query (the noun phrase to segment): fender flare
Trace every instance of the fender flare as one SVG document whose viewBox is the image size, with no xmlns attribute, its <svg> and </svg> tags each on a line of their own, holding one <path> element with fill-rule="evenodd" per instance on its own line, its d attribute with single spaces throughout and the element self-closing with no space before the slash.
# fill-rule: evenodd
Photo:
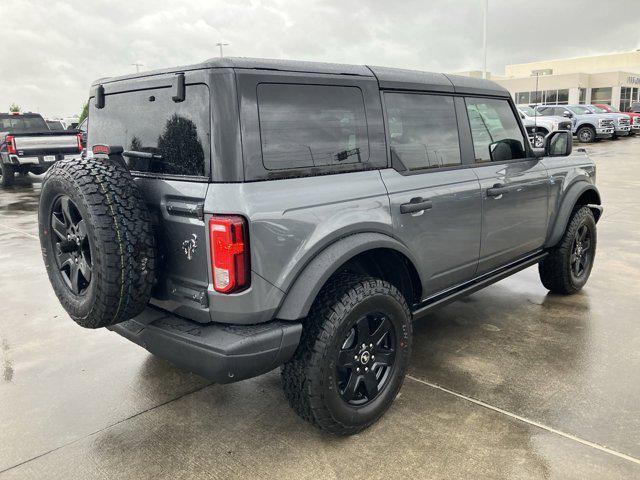
<svg viewBox="0 0 640 480">
<path fill-rule="evenodd" d="M 599 191 L 594 185 L 584 180 L 580 180 L 569 187 L 569 189 L 563 195 L 563 199 L 556 215 L 555 221 L 545 244 L 545 248 L 550 248 L 557 244 L 561 239 L 565 231 L 574 208 L 580 196 L 584 193 L 590 190 L 596 194 L 597 198 L 597 204 L 586 204 L 594 213 L 596 222 L 599 220 L 602 210 Z"/>
<path fill-rule="evenodd" d="M 316 297 L 328 279 L 346 262 L 357 255 L 366 251 L 379 248 L 386 248 L 394 250 L 406 256 L 413 264 L 417 265 L 413 256 L 405 246 L 397 240 L 387 235 L 379 233 L 368 232 L 352 234 L 337 241 L 328 246 L 312 259 L 297 277 L 286 294 L 275 317 L 284 320 L 298 320 L 306 317 Z"/>
</svg>

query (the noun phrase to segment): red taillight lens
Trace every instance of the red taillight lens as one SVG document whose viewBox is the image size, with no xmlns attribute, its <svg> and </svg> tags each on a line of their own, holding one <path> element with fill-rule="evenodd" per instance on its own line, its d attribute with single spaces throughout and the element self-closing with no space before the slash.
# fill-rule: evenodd
<svg viewBox="0 0 640 480">
<path fill-rule="evenodd" d="M 242 216 L 213 216 L 209 222 L 209 228 L 213 284 L 215 290 L 221 293 L 232 293 L 247 288 L 250 283 L 250 271 L 248 235 L 247 222 Z"/>
<path fill-rule="evenodd" d="M 82 134 L 77 134 L 77 145 L 79 152 L 82 152 L 83 148 L 82 143 Z"/>
<path fill-rule="evenodd" d="M 15 139 L 13 135 L 6 135 L 5 139 L 7 146 L 7 152 L 10 154 L 17 154 L 16 144 L 15 143 Z"/>
</svg>

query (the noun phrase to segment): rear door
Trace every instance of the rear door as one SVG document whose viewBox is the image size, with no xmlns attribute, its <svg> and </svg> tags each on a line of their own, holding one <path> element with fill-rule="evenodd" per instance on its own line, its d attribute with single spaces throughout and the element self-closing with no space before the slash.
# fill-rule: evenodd
<svg viewBox="0 0 640 480">
<path fill-rule="evenodd" d="M 481 199 L 479 182 L 472 170 L 466 166 L 460 148 L 455 103 L 461 101 L 449 95 L 385 92 L 384 96 L 388 133 L 393 169 L 382 170 L 381 174 L 389 194 L 395 234 L 411 249 L 419 263 L 418 268 L 423 279 L 423 298 L 472 278 L 477 266 L 480 243 L 481 213 Z"/>
<path fill-rule="evenodd" d="M 207 290 L 209 281 L 206 230 L 203 215 L 203 207 L 210 176 L 210 134 L 211 128 L 209 90 L 205 76 L 198 72 L 187 72 L 186 77 L 185 99 L 181 101 L 174 101 L 173 75 L 169 75 L 105 85 L 104 108 L 97 108 L 93 98 L 90 102 L 88 129 L 88 151 L 94 143 L 124 147 L 125 161 L 145 195 L 154 223 L 159 254 L 159 281 L 153 293 L 152 302 L 178 314 L 204 322 L 209 321 Z"/>
<path fill-rule="evenodd" d="M 473 169 L 478 177 L 482 191 L 482 234 L 478 273 L 481 274 L 501 266 L 542 247 L 547 233 L 549 182 L 547 170 L 542 162 L 534 157 L 510 103 L 507 99 L 468 97 L 465 101 L 470 126 L 476 165 Z"/>
</svg>

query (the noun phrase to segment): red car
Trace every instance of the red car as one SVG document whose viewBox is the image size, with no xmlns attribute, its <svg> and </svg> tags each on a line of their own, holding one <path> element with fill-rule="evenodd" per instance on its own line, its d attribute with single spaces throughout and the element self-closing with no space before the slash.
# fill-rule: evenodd
<svg viewBox="0 0 640 480">
<path fill-rule="evenodd" d="M 627 115 L 630 117 L 631 131 L 630 133 L 633 134 L 640 131 L 640 113 L 634 112 L 622 112 L 618 109 L 607 104 L 594 104 L 594 105 L 603 109 L 610 113 L 622 113 Z"/>
</svg>

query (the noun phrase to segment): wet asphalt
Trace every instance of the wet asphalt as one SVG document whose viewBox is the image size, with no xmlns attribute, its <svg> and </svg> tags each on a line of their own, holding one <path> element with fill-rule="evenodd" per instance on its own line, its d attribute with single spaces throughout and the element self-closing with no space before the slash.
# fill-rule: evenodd
<svg viewBox="0 0 640 480">
<path fill-rule="evenodd" d="M 43 267 L 37 236 L 38 177 L 20 178 L 15 187 L 0 191 L 0 479 L 155 479 L 202 478 L 375 479 L 379 478 L 514 479 L 640 479 L 640 175 L 640 137 L 601 142 L 586 147 L 598 165 L 598 183 L 606 210 L 598 226 L 598 250 L 591 278 L 583 292 L 567 298 L 546 293 L 535 266 L 444 308 L 415 324 L 414 352 L 408 377 L 391 410 L 373 428 L 351 438 L 335 438 L 319 431 L 295 417 L 281 392 L 278 372 L 222 387 L 179 369 L 106 330 L 92 331 L 77 327 L 65 313 L 52 292 Z"/>
</svg>

